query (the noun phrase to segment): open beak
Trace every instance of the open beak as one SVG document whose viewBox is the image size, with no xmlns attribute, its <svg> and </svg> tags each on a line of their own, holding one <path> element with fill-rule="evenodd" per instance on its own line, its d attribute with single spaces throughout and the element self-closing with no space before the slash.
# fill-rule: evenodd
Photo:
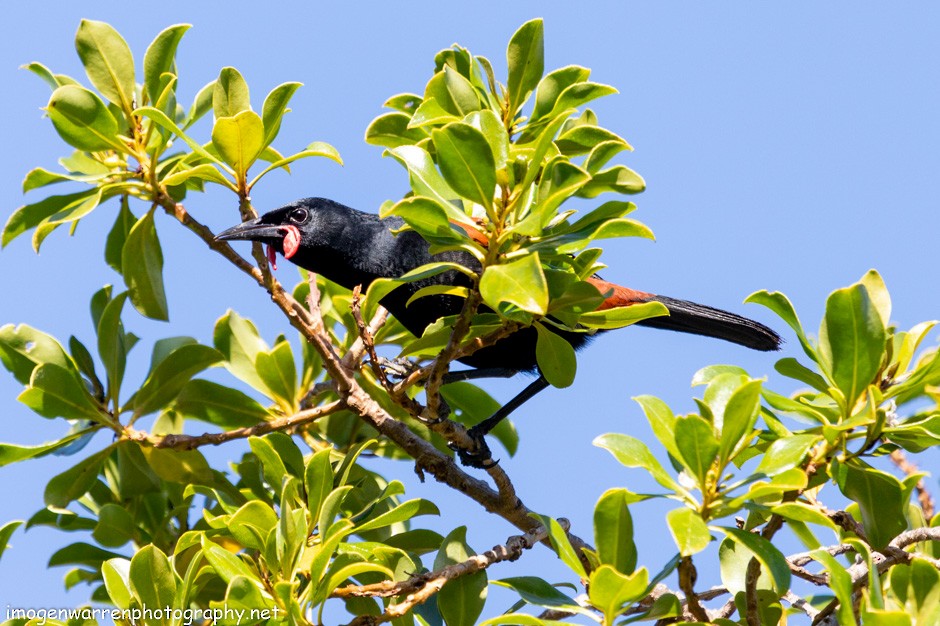
<svg viewBox="0 0 940 626">
<path fill-rule="evenodd" d="M 225 230 L 215 236 L 215 240 L 247 240 L 268 243 L 278 242 L 283 240 L 287 230 L 281 225 L 262 224 L 259 217 L 242 223 Z"/>
</svg>

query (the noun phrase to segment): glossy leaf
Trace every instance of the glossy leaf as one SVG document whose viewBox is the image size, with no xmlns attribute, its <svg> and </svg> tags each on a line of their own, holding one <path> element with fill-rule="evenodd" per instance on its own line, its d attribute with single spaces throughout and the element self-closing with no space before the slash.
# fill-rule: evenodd
<svg viewBox="0 0 940 626">
<path fill-rule="evenodd" d="M 413 499 L 400 504 L 389 510 L 363 522 L 356 526 L 356 533 L 382 528 L 408 520 L 416 516 L 423 515 L 439 515 L 440 511 L 434 503 L 428 500 L 420 499 Z"/>
<path fill-rule="evenodd" d="M 127 291 L 118 295 L 108 302 L 104 307 L 97 324 L 97 342 L 98 352 L 107 374 L 108 382 L 108 394 L 111 399 L 118 399 L 126 365 L 126 358 L 129 348 L 121 317 L 123 306 L 128 296 Z"/>
<path fill-rule="evenodd" d="M 212 104 L 216 120 L 229 117 L 234 117 L 243 112 L 250 110 L 250 99 L 248 86 L 241 74 L 234 67 L 226 67 L 221 70 L 218 80 L 214 84 L 212 96 Z"/>
<path fill-rule="evenodd" d="M 264 147 L 265 130 L 261 117 L 252 111 L 243 111 L 232 117 L 223 117 L 217 119 L 212 131 L 212 145 L 217 149 L 222 160 L 232 167 L 237 175 L 244 176 L 247 171 L 258 157 Z"/>
<path fill-rule="evenodd" d="M 716 527 L 715 530 L 720 530 L 733 542 L 752 554 L 760 563 L 763 569 L 768 572 L 775 592 L 780 596 L 784 594 L 790 589 L 791 573 L 786 558 L 774 545 L 759 535 L 738 528 Z"/>
<path fill-rule="evenodd" d="M 433 161 L 427 151 L 417 146 L 405 145 L 386 151 L 408 169 L 412 189 L 416 195 L 425 195 L 433 198 L 442 204 L 448 204 L 451 200 L 456 199 L 458 195 L 443 178 L 435 166 Z"/>
<path fill-rule="evenodd" d="M 519 594 L 521 598 L 530 604 L 547 608 L 568 611 L 580 614 L 591 614 L 588 610 L 583 608 L 572 598 L 566 595 L 544 580 L 533 576 L 520 576 L 491 581 L 493 584 L 509 588 Z"/>
<path fill-rule="evenodd" d="M 755 303 L 765 306 L 778 315 L 795 332 L 804 351 L 814 362 L 818 362 L 819 358 L 814 347 L 809 341 L 806 336 L 801 323 L 792 304 L 784 294 L 779 292 L 770 292 L 763 290 L 752 293 L 745 299 L 745 303 Z"/>
<path fill-rule="evenodd" d="M 297 82 L 288 82 L 277 86 L 266 96 L 262 109 L 262 118 L 264 130 L 264 146 L 270 145 L 279 132 L 283 116 L 289 109 L 287 108 L 291 98 L 301 84 Z"/>
<path fill-rule="evenodd" d="M 258 402 L 241 391 L 206 380 L 196 379 L 187 382 L 178 393 L 174 409 L 186 417 L 205 421 L 226 430 L 252 426 L 271 419 L 272 415 Z"/>
<path fill-rule="evenodd" d="M 666 471 L 642 441 L 624 434 L 613 433 L 600 436 L 593 441 L 593 445 L 606 449 L 611 452 L 620 463 L 627 467 L 638 467 L 646 470 L 662 486 L 671 490 L 684 491 Z"/>
<path fill-rule="evenodd" d="M 544 76 L 537 86 L 535 103 L 532 115 L 533 121 L 552 111 L 559 96 L 564 89 L 576 83 L 586 81 L 590 75 L 590 69 L 572 65 L 555 70 Z"/>
<path fill-rule="evenodd" d="M 840 463 L 832 469 L 833 477 L 839 488 L 846 497 L 857 503 L 861 511 L 861 521 L 871 547 L 879 551 L 885 548 L 891 540 L 903 531 L 907 525 L 904 513 L 905 505 L 905 497 L 902 483 L 894 476 L 870 467 L 857 467 L 853 464 Z"/>
<path fill-rule="evenodd" d="M 121 198 L 121 207 L 113 225 L 107 236 L 104 255 L 106 263 L 113 269 L 120 274 L 123 266 L 122 261 L 123 249 L 131 230 L 138 220 L 130 210 L 127 195 Z"/>
<path fill-rule="evenodd" d="M 50 363 L 68 369 L 74 369 L 74 363 L 59 342 L 53 337 L 25 324 L 14 325 L 7 324 L 0 327 L 0 360 L 5 368 L 11 372 L 16 380 L 24 385 L 28 385 L 34 369 L 41 364 Z"/>
<path fill-rule="evenodd" d="M 437 154 L 437 160 L 441 173 L 449 186 L 462 196 L 489 209 L 491 208 L 496 185 L 495 160 L 489 143 L 483 133 L 472 126 L 458 121 L 432 131 L 432 138 Z"/>
<path fill-rule="evenodd" d="M 487 576 L 485 570 L 480 571 L 448 581 L 437 595 L 437 604 L 447 626 L 471 626 L 475 624 L 483 609 L 487 593 Z M 434 563 L 435 570 L 454 564 L 463 562 L 475 554 L 466 542 L 466 527 L 461 525 L 445 537 Z"/>
<path fill-rule="evenodd" d="M 764 454 L 764 455 L 755 471 L 773 476 L 798 466 L 802 463 L 812 446 L 820 440 L 819 435 L 805 434 L 795 434 L 775 440 Z"/>
<path fill-rule="evenodd" d="M 103 581 L 109 597 L 117 609 L 130 609 L 133 598 L 130 586 L 129 572 L 130 568 L 130 561 L 124 558 L 113 558 L 102 563 L 101 570 Z"/>
<path fill-rule="evenodd" d="M 624 194 L 633 194 L 643 192 L 646 187 L 644 179 L 637 173 L 623 165 L 617 165 L 608 169 L 594 173 L 589 181 L 579 188 L 577 192 L 578 197 L 593 198 L 603 193 L 610 192 Z"/>
<path fill-rule="evenodd" d="M 543 527 L 547 529 L 549 538 L 552 545 L 562 562 L 566 565 L 581 578 L 587 578 L 587 573 L 579 557 L 578 553 L 572 545 L 565 531 L 559 522 L 555 519 L 549 516 L 532 514 L 532 516 L 540 521 Z"/>
<path fill-rule="evenodd" d="M 626 489 L 620 488 L 607 490 L 600 498 L 595 506 L 593 518 L 595 544 L 598 558 L 602 564 L 612 565 L 618 572 L 631 573 L 636 569 L 637 550 L 634 540 L 634 526 L 628 506 L 631 500 Z"/>
<path fill-rule="evenodd" d="M 180 185 L 191 179 L 213 182 L 224 186 L 230 189 L 236 189 L 231 181 L 224 176 L 216 167 L 210 164 L 205 163 L 196 166 L 180 170 L 173 173 L 164 178 L 161 182 L 167 186 L 173 186 Z"/>
<path fill-rule="evenodd" d="M 151 103 L 156 103 L 160 96 L 160 82 L 163 74 L 169 72 L 175 73 L 175 57 L 180 40 L 192 25 L 186 24 L 178 24 L 169 27 L 160 32 L 147 49 L 144 56 L 144 83 L 145 89 Z"/>
<path fill-rule="evenodd" d="M 411 117 L 403 113 L 397 112 L 390 112 L 382 115 L 374 119 L 367 128 L 365 135 L 365 141 L 370 144 L 389 148 L 393 148 L 404 145 L 414 145 L 428 136 L 424 130 L 410 127 Z M 446 121 L 455 121 L 455 117 Z"/>
<path fill-rule="evenodd" d="M 713 426 L 702 417 L 694 414 L 677 418 L 675 439 L 680 459 L 688 470 L 698 481 L 700 487 L 704 492 L 708 473 L 719 452 L 719 443 L 714 434 Z"/>
<path fill-rule="evenodd" d="M 122 264 L 124 278 L 132 304 L 143 315 L 155 320 L 168 321 L 168 309 L 163 281 L 163 254 L 154 224 L 154 212 L 148 211 L 137 222 L 128 234 L 122 253 Z"/>
<path fill-rule="evenodd" d="M 544 70 L 544 40 L 543 23 L 541 19 L 534 19 L 524 24 L 515 32 L 510 41 L 507 51 L 508 80 L 507 85 L 508 110 L 512 117 L 519 110 L 539 83 Z"/>
<path fill-rule="evenodd" d="M 215 480 L 213 472 L 205 458 L 198 450 L 170 450 L 145 446 L 140 449 L 146 459 L 147 464 L 155 474 L 165 481 L 182 484 L 212 485 Z"/>
<path fill-rule="evenodd" d="M 4 553 L 9 544 L 8 543 L 11 536 L 16 529 L 23 524 L 23 520 L 16 520 L 5 523 L 0 527 L 0 557 Z"/>
<path fill-rule="evenodd" d="M 546 280 L 537 254 L 531 254 L 512 262 L 486 267 L 480 282 L 480 291 L 485 302 L 496 310 L 501 302 L 512 304 L 527 312 L 539 315 L 546 313 L 548 302 L 548 294 Z"/>
<path fill-rule="evenodd" d="M 720 426 L 720 457 L 723 463 L 731 458 L 735 450 L 739 448 L 742 443 L 749 440 L 760 410 L 761 380 L 751 380 L 737 388 L 728 401 L 724 409 Z"/>
<path fill-rule="evenodd" d="M 256 372 L 272 395 L 288 411 L 292 411 L 298 402 L 297 393 L 297 373 L 292 350 L 287 341 L 276 344 L 272 350 L 259 352 L 255 359 Z"/>
<path fill-rule="evenodd" d="M 551 385 L 558 388 L 568 387 L 573 383 L 576 373 L 577 362 L 574 349 L 568 341 L 542 324 L 537 323 L 535 327 L 537 331 L 536 356 L 539 370 Z"/>
<path fill-rule="evenodd" d="M 53 363 L 44 363 L 34 368 L 28 387 L 18 396 L 18 400 L 46 418 L 61 417 L 68 419 L 89 420 L 100 424 L 106 419 L 99 404 L 91 396 L 74 372 Z"/>
<path fill-rule="evenodd" d="M 131 111 L 135 90 L 135 77 L 133 56 L 127 43 L 115 29 L 107 23 L 85 19 L 81 21 L 75 40 L 76 49 L 91 82 L 101 93 L 113 103 L 120 106 L 124 111 Z"/>
<path fill-rule="evenodd" d="M 658 302 L 649 302 L 623 307 L 618 307 L 582 314 L 579 318 L 579 323 L 587 328 L 606 329 L 612 329 L 625 327 L 648 318 L 668 315 L 668 309 L 662 304 Z"/>
<path fill-rule="evenodd" d="M 602 565 L 590 574 L 589 597 L 592 605 L 603 613 L 607 624 L 613 624 L 616 617 L 620 615 L 626 606 L 640 599 L 646 594 L 649 584 L 649 577 L 646 569 L 642 568 L 632 575 L 628 575 L 620 572 L 608 565 Z"/>
<path fill-rule="evenodd" d="M 666 516 L 666 521 L 674 541 L 682 556 L 691 556 L 698 553 L 707 548 L 712 539 L 706 523 L 697 512 L 685 507 L 671 510 Z"/>
<path fill-rule="evenodd" d="M 210 347 L 197 344 L 190 344 L 179 347 L 162 360 L 150 374 L 134 397 L 134 414 L 140 416 L 161 409 L 178 396 L 183 388 L 193 376 L 223 359 L 222 354 Z"/>
<path fill-rule="evenodd" d="M 85 151 L 113 150 L 124 151 L 125 147 L 118 138 L 118 123 L 109 109 L 96 94 L 80 86 L 67 85 L 57 88 L 53 93 L 46 109 L 50 119 L 62 139 L 71 146 Z"/>
<path fill-rule="evenodd" d="M 225 366 L 233 375 L 257 390 L 268 393 L 267 386 L 257 372 L 255 364 L 258 354 L 269 350 L 268 345 L 261 339 L 255 326 L 251 321 L 240 316 L 235 311 L 229 311 L 216 322 L 213 339 L 213 344 L 226 358 Z"/>
<path fill-rule="evenodd" d="M 46 486 L 44 493 L 44 501 L 47 506 L 59 508 L 65 508 L 68 504 L 84 495 L 92 486 L 95 482 L 107 457 L 111 454 L 111 448 L 106 448 L 82 460 L 76 465 L 53 477 Z"/>
</svg>

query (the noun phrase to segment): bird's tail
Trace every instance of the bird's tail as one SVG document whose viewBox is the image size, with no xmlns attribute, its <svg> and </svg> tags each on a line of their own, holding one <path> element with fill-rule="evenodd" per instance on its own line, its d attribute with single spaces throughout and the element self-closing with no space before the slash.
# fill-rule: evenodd
<svg viewBox="0 0 940 626">
<path fill-rule="evenodd" d="M 669 311 L 669 315 L 646 319 L 637 323 L 646 326 L 712 337 L 736 343 L 759 351 L 770 351 L 780 349 L 781 337 L 771 329 L 753 320 L 722 310 L 691 302 L 653 294 L 648 300 L 663 303 Z"/>
</svg>

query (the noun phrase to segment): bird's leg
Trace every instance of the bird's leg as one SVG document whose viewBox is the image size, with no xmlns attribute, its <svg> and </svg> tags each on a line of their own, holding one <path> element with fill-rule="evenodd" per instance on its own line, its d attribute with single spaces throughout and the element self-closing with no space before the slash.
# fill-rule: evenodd
<svg viewBox="0 0 940 626">
<path fill-rule="evenodd" d="M 470 428 L 467 433 L 474 442 L 474 450 L 469 450 L 453 447 L 463 465 L 484 469 L 496 464 L 492 459 L 491 451 L 485 441 L 485 436 L 516 409 L 550 385 L 543 376 L 540 376 L 488 418 Z"/>
<path fill-rule="evenodd" d="M 379 357 L 377 363 L 389 376 L 400 379 L 404 379 L 414 372 L 420 368 L 417 363 L 406 358 L 395 358 L 391 359 L 383 357 Z"/>
<path fill-rule="evenodd" d="M 510 378 L 517 374 L 518 370 L 506 368 L 493 367 L 495 368 L 477 368 L 473 369 L 447 372 L 443 377 L 442 382 L 444 385 L 456 382 L 474 380 L 484 378 Z"/>
</svg>

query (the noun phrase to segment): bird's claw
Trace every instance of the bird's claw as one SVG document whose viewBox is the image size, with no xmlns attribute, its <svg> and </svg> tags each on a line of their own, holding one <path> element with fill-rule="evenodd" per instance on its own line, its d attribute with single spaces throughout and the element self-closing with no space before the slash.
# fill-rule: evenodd
<svg viewBox="0 0 940 626">
<path fill-rule="evenodd" d="M 447 445 L 457 454 L 462 465 L 479 469 L 489 469 L 499 464 L 499 460 L 493 460 L 491 452 L 482 432 L 473 427 L 466 432 L 473 442 L 472 448 L 463 448 L 452 442 Z"/>
</svg>

